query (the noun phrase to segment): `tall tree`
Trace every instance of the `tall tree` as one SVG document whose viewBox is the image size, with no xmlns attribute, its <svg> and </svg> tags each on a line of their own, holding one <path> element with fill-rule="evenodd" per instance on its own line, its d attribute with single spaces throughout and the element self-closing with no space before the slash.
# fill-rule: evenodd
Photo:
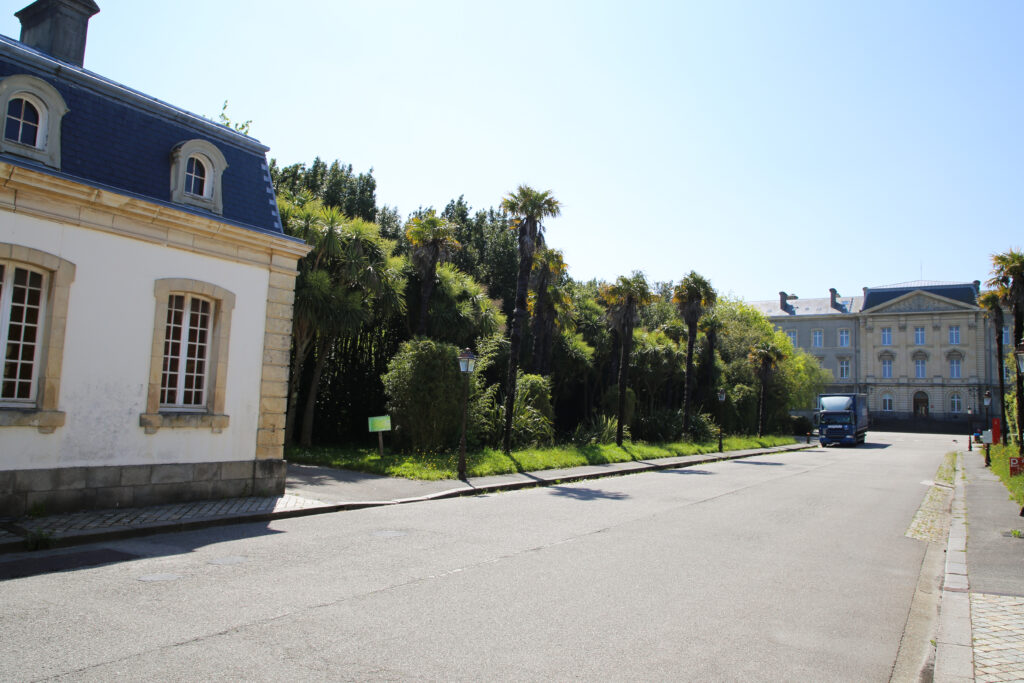
<svg viewBox="0 0 1024 683">
<path fill-rule="evenodd" d="M 699 322 L 705 311 L 715 304 L 718 296 L 709 281 L 694 270 L 684 277 L 675 290 L 673 299 L 687 327 L 686 372 L 683 411 L 684 428 L 689 432 L 691 418 L 694 381 L 693 364 L 693 357 Z"/>
<path fill-rule="evenodd" d="M 614 284 L 606 286 L 602 291 L 602 298 L 608 306 L 609 323 L 619 336 L 620 342 L 620 356 L 618 378 L 618 387 L 616 445 L 621 446 L 623 441 L 623 434 L 629 361 L 632 348 L 633 331 L 638 321 L 639 308 L 650 303 L 653 297 L 643 272 L 636 271 L 630 277 L 620 276 Z"/>
<path fill-rule="evenodd" d="M 543 248 L 536 253 L 531 275 L 532 291 L 529 302 L 529 306 L 531 313 L 533 345 L 532 362 L 534 373 L 548 376 L 551 372 L 551 362 L 554 339 L 556 331 L 572 327 L 571 300 L 565 286 L 567 278 L 567 267 L 561 251 L 547 248 Z"/>
<path fill-rule="evenodd" d="M 1024 340 L 1024 252 L 1012 248 L 1008 252 L 992 255 L 992 277 L 987 284 L 1005 290 L 1005 300 L 1012 310 L 1014 321 L 1012 342 L 1016 350 Z M 1017 438 L 1020 450 L 1024 455 L 1024 375 L 1018 370 L 1016 374 L 1016 416 Z"/>
<path fill-rule="evenodd" d="M 755 366 L 760 384 L 760 389 L 758 405 L 758 437 L 763 436 L 765 429 L 765 417 L 768 386 L 772 376 L 779 364 L 785 357 L 781 348 L 770 341 L 762 341 L 755 345 L 748 354 L 748 359 Z"/>
<path fill-rule="evenodd" d="M 1004 297 L 1009 293 L 1000 285 L 995 289 L 984 293 L 979 299 L 979 305 L 989 311 L 992 316 L 997 352 L 997 367 L 999 383 L 1000 429 L 1001 438 L 1004 445 L 1008 444 L 1005 416 L 1005 387 L 1003 329 L 1005 322 L 1002 306 Z"/>
<path fill-rule="evenodd" d="M 516 283 L 515 306 L 512 317 L 510 335 L 510 348 L 506 389 L 503 437 L 503 448 L 505 453 L 510 453 L 512 421 L 515 402 L 516 381 L 523 335 L 527 313 L 527 297 L 534 252 L 543 236 L 543 219 L 560 215 L 560 204 L 549 191 L 539 192 L 525 185 L 520 185 L 517 190 L 504 198 L 500 207 L 507 213 L 514 217 L 513 226 L 517 228 L 518 240 L 519 271 Z"/>
<path fill-rule="evenodd" d="M 412 248 L 412 262 L 420 279 L 420 308 L 416 331 L 416 335 L 425 335 L 427 331 L 430 300 L 436 284 L 438 264 L 446 260 L 452 251 L 459 247 L 459 243 L 456 239 L 453 227 L 446 219 L 437 216 L 433 210 L 429 210 L 424 215 L 410 220 L 406 228 L 406 236 Z"/>
</svg>

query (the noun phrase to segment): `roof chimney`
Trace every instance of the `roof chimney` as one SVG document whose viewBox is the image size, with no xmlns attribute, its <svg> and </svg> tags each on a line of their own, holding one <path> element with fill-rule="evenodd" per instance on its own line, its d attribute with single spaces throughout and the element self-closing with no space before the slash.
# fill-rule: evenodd
<svg viewBox="0 0 1024 683">
<path fill-rule="evenodd" d="M 89 19 L 101 10 L 92 0 L 38 0 L 14 14 L 22 23 L 20 42 L 60 60 L 79 66 L 83 66 L 87 32 Z"/>
<path fill-rule="evenodd" d="M 780 303 L 780 308 L 785 311 L 791 314 L 795 312 L 794 308 L 788 301 L 800 298 L 794 294 L 788 294 L 784 291 L 779 291 Z"/>
<path fill-rule="evenodd" d="M 834 288 L 829 288 L 831 299 L 830 304 L 831 308 L 845 312 L 845 308 L 842 303 L 838 302 L 839 292 Z"/>
</svg>

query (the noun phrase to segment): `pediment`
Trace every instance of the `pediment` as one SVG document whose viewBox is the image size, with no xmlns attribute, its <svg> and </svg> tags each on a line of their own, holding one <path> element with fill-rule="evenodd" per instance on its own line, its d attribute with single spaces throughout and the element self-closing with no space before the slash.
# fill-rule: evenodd
<svg viewBox="0 0 1024 683">
<path fill-rule="evenodd" d="M 921 291 L 914 291 L 870 309 L 864 313 L 906 313 L 952 311 L 973 311 L 978 309 L 968 304 L 927 292 Z"/>
</svg>

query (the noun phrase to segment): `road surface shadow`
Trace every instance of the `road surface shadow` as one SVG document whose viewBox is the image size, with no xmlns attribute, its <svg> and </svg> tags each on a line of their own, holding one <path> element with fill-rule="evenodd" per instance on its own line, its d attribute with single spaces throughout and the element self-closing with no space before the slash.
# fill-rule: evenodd
<svg viewBox="0 0 1024 683">
<path fill-rule="evenodd" d="M 547 489 L 556 496 L 571 498 L 578 500 L 624 500 L 629 498 L 630 496 L 624 493 L 603 491 L 598 489 L 554 486 Z"/>
<path fill-rule="evenodd" d="M 661 473 L 684 475 L 713 475 L 714 473 L 710 471 L 692 468 L 680 468 L 678 469 L 669 469 L 661 470 Z"/>
<path fill-rule="evenodd" d="M 778 462 L 758 461 L 738 460 L 734 460 L 733 463 L 736 464 L 752 465 L 763 466 L 784 466 L 785 463 Z"/>
<path fill-rule="evenodd" d="M 142 559 L 190 553 L 202 547 L 227 541 L 253 538 L 265 535 L 285 533 L 279 530 L 270 529 L 267 522 L 249 522 L 189 531 L 151 531 L 152 535 L 135 539 L 126 539 L 73 547 L 59 547 L 47 550 L 25 551 L 0 562 L 0 581 L 22 578 L 57 572 L 70 571 Z M 60 537 L 54 540 L 60 544 Z"/>
</svg>

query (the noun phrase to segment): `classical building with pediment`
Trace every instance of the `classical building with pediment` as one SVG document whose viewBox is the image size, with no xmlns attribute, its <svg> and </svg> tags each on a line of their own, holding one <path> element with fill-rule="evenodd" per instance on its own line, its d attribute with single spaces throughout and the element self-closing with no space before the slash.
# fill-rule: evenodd
<svg viewBox="0 0 1024 683">
<path fill-rule="evenodd" d="M 1008 329 L 995 330 L 987 312 L 978 306 L 980 281 L 966 283 L 919 281 L 863 289 L 862 296 L 843 298 L 833 288 L 830 298 L 802 299 L 781 291 L 779 302 L 751 302 L 799 347 L 818 358 L 821 365 L 833 373 L 833 382 L 825 390 L 868 393 L 869 409 L 874 427 L 963 429 L 971 419 L 980 425 L 985 416 L 984 397 L 986 390 L 997 396 L 999 367 L 996 351 L 996 334 L 1008 335 Z M 998 400 L 992 400 L 991 417 L 998 411 Z"/>
</svg>

